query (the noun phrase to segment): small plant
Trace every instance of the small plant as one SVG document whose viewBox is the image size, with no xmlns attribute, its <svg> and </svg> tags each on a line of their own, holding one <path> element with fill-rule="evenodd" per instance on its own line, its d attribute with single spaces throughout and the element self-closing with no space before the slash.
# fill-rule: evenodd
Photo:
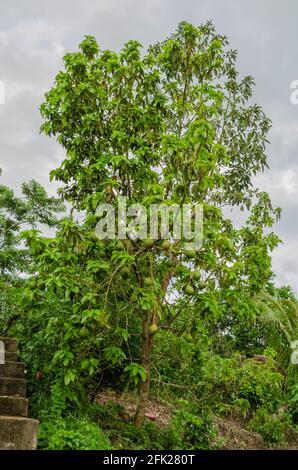
<svg viewBox="0 0 298 470">
<path fill-rule="evenodd" d="M 211 416 L 209 411 L 199 409 L 196 406 L 185 400 L 180 400 L 180 408 L 176 413 L 171 424 L 179 436 L 180 446 L 181 449 L 211 449 L 215 447 L 216 430 Z"/>
<path fill-rule="evenodd" d="M 81 419 L 70 418 L 66 419 L 61 419 L 57 421 L 48 421 L 40 425 L 39 446 L 41 449 L 60 450 L 107 450 L 111 448 L 108 438 L 103 433 L 97 425 L 87 419 Z"/>
<path fill-rule="evenodd" d="M 271 446 L 272 445 L 281 444 L 285 445 L 287 440 L 286 437 L 286 433 L 291 427 L 291 419 L 289 414 L 285 413 L 278 413 L 270 414 L 266 408 L 262 406 L 256 413 L 254 417 L 250 422 L 250 426 L 252 430 L 258 432 L 262 437 L 265 443 Z"/>
</svg>

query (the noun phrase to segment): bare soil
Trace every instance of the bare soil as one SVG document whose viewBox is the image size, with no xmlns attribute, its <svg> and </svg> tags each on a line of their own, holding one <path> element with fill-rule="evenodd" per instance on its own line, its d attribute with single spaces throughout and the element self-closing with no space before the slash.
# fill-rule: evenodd
<svg viewBox="0 0 298 470">
<path fill-rule="evenodd" d="M 219 448 L 225 450 L 268 450 L 273 448 L 268 448 L 259 434 L 247 429 L 247 425 L 244 420 L 230 417 L 216 417 L 215 424 L 218 430 L 218 436 L 216 440 L 219 444 Z M 98 394 L 95 400 L 98 403 L 103 405 L 110 401 L 114 402 L 122 406 L 127 419 L 132 420 L 136 409 L 137 397 L 131 393 L 124 393 L 120 394 L 111 389 L 105 389 Z M 150 398 L 146 411 L 146 418 L 155 422 L 158 427 L 165 427 L 169 425 L 174 409 L 172 405 L 159 401 L 155 398 Z M 275 447 L 275 449 L 286 450 L 298 450 L 298 443 L 296 438 L 289 438 L 290 444 L 286 447 Z"/>
</svg>

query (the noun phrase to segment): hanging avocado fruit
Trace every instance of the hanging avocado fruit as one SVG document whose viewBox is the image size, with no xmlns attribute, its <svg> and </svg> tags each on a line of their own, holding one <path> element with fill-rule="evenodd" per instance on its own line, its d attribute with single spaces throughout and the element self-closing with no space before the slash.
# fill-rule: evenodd
<svg viewBox="0 0 298 470">
<path fill-rule="evenodd" d="M 187 285 L 185 289 L 185 293 L 190 296 L 194 294 L 195 292 L 195 291 L 192 285 L 188 284 L 190 285 Z"/>
<path fill-rule="evenodd" d="M 144 238 L 143 243 L 146 249 L 149 249 L 153 247 L 154 245 L 154 240 L 150 239 L 145 239 Z"/>
<path fill-rule="evenodd" d="M 208 285 L 206 281 L 201 281 L 199 284 L 199 288 L 201 289 L 205 289 L 207 286 Z"/>
<path fill-rule="evenodd" d="M 201 279 L 201 275 L 200 271 L 194 271 L 192 275 L 193 280 L 198 281 Z"/>
<path fill-rule="evenodd" d="M 88 337 L 89 335 L 89 331 L 87 327 L 85 326 L 84 326 L 80 329 L 79 334 L 80 336 L 84 338 Z"/>
<path fill-rule="evenodd" d="M 194 250 L 187 250 L 185 253 L 186 257 L 189 259 L 194 259 L 196 256 L 196 251 Z"/>
<path fill-rule="evenodd" d="M 121 272 L 121 275 L 123 279 L 127 279 L 129 277 L 130 273 L 130 269 L 128 267 L 124 267 Z"/>
<path fill-rule="evenodd" d="M 165 240 L 163 241 L 161 246 L 162 250 L 167 251 L 170 249 L 171 245 L 172 244 L 168 241 L 170 240 Z"/>
<path fill-rule="evenodd" d="M 156 324 L 152 324 L 151 326 L 150 324 L 149 331 L 151 335 L 152 335 L 156 333 L 158 329 L 158 326 Z"/>
<path fill-rule="evenodd" d="M 144 280 L 144 285 L 148 287 L 152 286 L 153 284 L 153 279 L 150 277 L 145 277 Z"/>
</svg>

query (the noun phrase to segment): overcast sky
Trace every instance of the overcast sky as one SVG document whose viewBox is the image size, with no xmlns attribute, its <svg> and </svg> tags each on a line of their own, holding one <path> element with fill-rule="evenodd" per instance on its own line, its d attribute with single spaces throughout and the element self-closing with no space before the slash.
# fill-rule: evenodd
<svg viewBox="0 0 298 470">
<path fill-rule="evenodd" d="M 102 48 L 119 49 L 126 40 L 136 39 L 146 46 L 171 34 L 181 20 L 187 20 L 197 25 L 211 18 L 218 32 L 229 36 L 232 47 L 238 50 L 238 68 L 241 74 L 254 76 L 256 83 L 254 99 L 262 106 L 273 122 L 268 151 L 270 169 L 257 179 L 261 188 L 269 192 L 274 203 L 283 209 L 282 221 L 276 225 L 276 231 L 284 242 L 274 253 L 274 266 L 278 284 L 290 284 L 298 292 L 298 252 L 297 248 L 298 224 L 296 217 L 298 210 L 298 106 L 290 103 L 291 82 L 298 79 L 298 30 L 297 26 L 298 4 L 296 0 L 155 0 L 50 0 L 22 0 L 1 3 L 0 32 L 0 79 L 6 86 L 6 103 L 0 105 L 0 168 L 4 169 L 0 182 L 17 190 L 22 182 L 33 178 L 45 185 L 51 194 L 55 193 L 56 185 L 49 183 L 48 175 L 50 170 L 57 167 L 63 156 L 62 150 L 51 140 L 38 134 L 41 121 L 38 109 L 43 99 L 43 94 L 51 85 L 56 74 L 62 68 L 62 57 L 65 52 L 75 50 L 85 34 L 94 35 Z"/>
</svg>

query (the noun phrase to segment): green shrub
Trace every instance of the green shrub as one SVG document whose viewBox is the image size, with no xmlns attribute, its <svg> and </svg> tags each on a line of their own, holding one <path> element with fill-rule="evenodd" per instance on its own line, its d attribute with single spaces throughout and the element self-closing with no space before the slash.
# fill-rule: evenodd
<svg viewBox="0 0 298 470">
<path fill-rule="evenodd" d="M 207 354 L 201 372 L 201 393 L 203 398 L 212 406 L 222 410 L 222 404 L 226 405 L 229 410 L 241 411 L 243 415 L 252 415 L 259 407 L 264 406 L 272 410 L 277 406 L 280 400 L 282 392 L 281 388 L 283 377 L 278 371 L 272 356 L 272 351 L 265 351 L 265 362 L 260 363 L 250 358 L 246 358 L 235 352 L 231 357 L 227 358 L 212 354 Z"/>
<path fill-rule="evenodd" d="M 47 421 L 41 424 L 38 443 L 40 449 L 59 450 L 109 450 L 111 447 L 109 440 L 98 426 L 94 423 L 87 419 L 81 419 L 69 418 L 67 419 L 61 419 L 57 421 Z"/>
<path fill-rule="evenodd" d="M 291 427 L 291 419 L 288 413 L 278 413 L 270 414 L 266 408 L 263 407 L 258 409 L 254 417 L 250 422 L 250 428 L 254 431 L 259 433 L 262 437 L 265 443 L 269 445 L 286 444 L 287 438 L 286 433 Z"/>
<path fill-rule="evenodd" d="M 177 411 L 172 421 L 172 427 L 175 431 L 176 438 L 179 443 L 179 448 L 186 450 L 199 449 L 209 449 L 214 448 L 215 445 L 216 429 L 213 423 L 212 417 L 208 410 L 203 410 L 185 400 L 179 400 L 180 407 Z"/>
</svg>

